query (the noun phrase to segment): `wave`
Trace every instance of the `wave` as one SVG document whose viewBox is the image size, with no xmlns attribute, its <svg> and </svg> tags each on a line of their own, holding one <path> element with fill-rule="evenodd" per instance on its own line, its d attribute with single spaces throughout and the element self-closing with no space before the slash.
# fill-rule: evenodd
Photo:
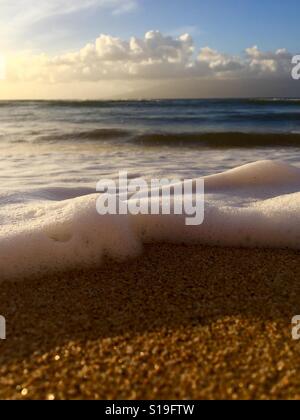
<svg viewBox="0 0 300 420">
<path fill-rule="evenodd" d="M 189 147 L 222 148 L 246 148 L 269 147 L 300 147 L 300 133 L 268 133 L 218 132 L 208 132 L 206 133 L 149 133 L 140 135 L 133 139 L 133 142 L 146 146 L 158 146 Z"/>
<path fill-rule="evenodd" d="M 95 129 L 79 131 L 67 132 L 47 134 L 42 134 L 37 137 L 35 141 L 38 142 L 52 142 L 75 141 L 86 141 L 90 140 L 93 141 L 102 140 L 121 139 L 130 136 L 131 132 L 129 130 L 104 128 Z"/>
<path fill-rule="evenodd" d="M 300 105 L 300 98 L 252 98 L 254 99 L 249 98 L 244 100 L 246 102 L 258 105 L 264 105 L 268 104 L 275 105 Z"/>
<path fill-rule="evenodd" d="M 254 127 L 256 123 L 265 122 L 275 124 L 273 123 L 280 122 L 284 123 L 289 122 L 300 122 L 300 112 L 263 112 L 250 112 L 244 113 L 240 112 L 224 114 L 221 118 L 224 122 L 228 121 L 232 122 L 243 123 L 251 122 Z M 219 115 L 217 119 L 220 119 Z"/>
<path fill-rule="evenodd" d="M 8 190 L 2 190 L 0 193 L 0 209 L 4 206 L 15 204 L 23 204 L 33 202 L 49 201 L 53 201 L 57 202 L 93 194 L 95 190 L 91 188 L 87 187 L 43 187 L 37 188 L 32 189 L 28 189 L 24 188 L 21 193 L 19 190 L 10 189 Z"/>
<path fill-rule="evenodd" d="M 267 98 L 214 98 L 192 99 L 150 99 L 128 100 L 124 99 L 108 100 L 15 100 L 0 100 L 0 107 L 11 106 L 26 106 L 28 105 L 40 107 L 67 108 L 98 108 L 126 106 L 131 107 L 174 107 L 180 107 L 190 105 L 193 107 L 206 107 L 210 105 L 226 105 L 231 104 L 236 105 L 240 104 L 251 105 L 260 105 L 264 106 L 269 105 L 275 106 L 278 105 L 300 105 L 300 98 L 282 98 L 271 97 Z"/>
<path fill-rule="evenodd" d="M 126 258 L 140 255 L 143 243 L 160 242 L 198 244 L 213 246 L 285 248 L 300 249 L 300 169 L 279 162 L 263 161 L 246 165 L 221 174 L 214 175 L 204 178 L 206 194 L 204 223 L 199 226 L 185 226 L 185 215 L 153 216 L 99 216 L 96 210 L 97 194 L 74 198 L 59 202 L 27 204 L 5 207 L 1 209 L 0 246 L 0 260 L 1 280 L 22 277 L 56 271 L 99 266 L 103 257 Z"/>
<path fill-rule="evenodd" d="M 177 147 L 219 148 L 242 148 L 273 147 L 300 147 L 300 132 L 294 132 L 290 133 L 278 132 L 263 133 L 259 132 L 231 132 L 227 131 L 213 132 L 184 132 L 180 133 L 168 132 L 146 132 L 127 129 L 110 128 L 108 129 L 96 129 L 67 132 L 56 132 L 49 134 L 41 134 L 35 133 L 33 141 L 38 143 L 47 142 L 51 143 L 70 142 L 88 142 L 115 141 L 119 146 L 138 145 L 148 147 L 158 147 L 162 146 Z"/>
</svg>

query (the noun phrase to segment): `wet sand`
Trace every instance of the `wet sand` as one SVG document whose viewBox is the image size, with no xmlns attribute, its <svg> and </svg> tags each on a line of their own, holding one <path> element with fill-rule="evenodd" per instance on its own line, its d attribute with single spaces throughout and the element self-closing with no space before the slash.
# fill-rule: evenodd
<svg viewBox="0 0 300 420">
<path fill-rule="evenodd" d="M 291 320 L 294 315 L 300 315 L 300 252 L 284 251 L 205 248 L 197 246 L 150 245 L 145 248 L 144 256 L 135 260 L 118 263 L 107 260 L 97 269 L 29 279 L 21 282 L 8 282 L 0 284 L 0 312 L 7 319 L 7 341 L 0 341 L 0 398 L 13 399 L 233 399 L 300 398 L 300 342 L 291 339 Z"/>
</svg>

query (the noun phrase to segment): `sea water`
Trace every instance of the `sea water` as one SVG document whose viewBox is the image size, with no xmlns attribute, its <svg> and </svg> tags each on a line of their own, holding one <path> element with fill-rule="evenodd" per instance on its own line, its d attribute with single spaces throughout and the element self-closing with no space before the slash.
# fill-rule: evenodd
<svg viewBox="0 0 300 420">
<path fill-rule="evenodd" d="M 1 279 L 25 275 L 46 270 L 69 269 L 100 264 L 103 255 L 122 258 L 140 253 L 143 243 L 153 242 L 197 243 L 207 245 L 257 247 L 300 248 L 300 101 L 274 98 L 250 100 L 119 101 L 33 102 L 0 102 L 0 152 L 2 168 L 0 190 L 0 261 Z M 117 179 L 119 171 L 125 171 L 134 179 L 142 176 L 147 179 L 166 177 L 170 179 L 196 179 L 205 177 L 205 217 L 202 226 L 185 226 L 184 215 L 122 216 L 115 215 L 99 216 L 96 210 L 96 183 L 103 178 Z"/>
</svg>

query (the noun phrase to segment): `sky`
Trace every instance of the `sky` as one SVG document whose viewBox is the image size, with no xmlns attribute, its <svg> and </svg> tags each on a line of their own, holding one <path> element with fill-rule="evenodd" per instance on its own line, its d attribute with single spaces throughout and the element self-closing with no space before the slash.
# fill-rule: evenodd
<svg viewBox="0 0 300 420">
<path fill-rule="evenodd" d="M 4 56 L 6 62 L 5 77 L 0 82 L 0 98 L 73 98 L 135 97 L 155 97 L 160 93 L 164 96 L 248 96 L 251 92 L 255 96 L 261 96 L 260 92 L 276 97 L 278 91 L 289 97 L 298 92 L 300 85 L 291 79 L 291 60 L 293 55 L 300 53 L 298 21 L 300 6 L 299 0 L 184 0 L 0 0 L 0 66 Z"/>
</svg>

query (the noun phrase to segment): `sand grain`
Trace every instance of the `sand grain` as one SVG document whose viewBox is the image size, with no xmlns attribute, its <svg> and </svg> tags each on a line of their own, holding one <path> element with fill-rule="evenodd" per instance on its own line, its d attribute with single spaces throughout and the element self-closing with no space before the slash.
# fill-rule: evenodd
<svg viewBox="0 0 300 420">
<path fill-rule="evenodd" d="M 173 399 L 300 398 L 300 343 L 291 340 L 291 318 L 300 312 L 300 253 L 291 251 L 240 250 L 162 245 L 146 246 L 144 258 L 120 264 L 107 261 L 97 270 L 64 274 L 49 278 L 45 275 L 22 282 L 2 283 L 0 287 L 0 313 L 6 316 L 8 338 L 0 343 L 0 398 L 37 399 Z"/>
</svg>

